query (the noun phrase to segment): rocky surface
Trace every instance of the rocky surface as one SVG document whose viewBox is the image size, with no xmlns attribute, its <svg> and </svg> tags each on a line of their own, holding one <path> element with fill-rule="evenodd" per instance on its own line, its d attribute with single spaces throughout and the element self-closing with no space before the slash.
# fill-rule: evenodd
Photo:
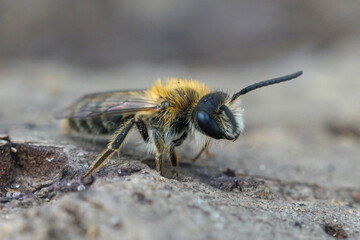
<svg viewBox="0 0 360 240">
<path fill-rule="evenodd" d="M 169 65 L 153 65 L 135 64 L 119 68 L 95 71 L 80 69 L 54 62 L 8 62 L 0 64 L 0 101 L 2 106 L 0 110 L 0 210 L 0 239 L 238 239 L 346 239 L 360 239 L 360 233 L 360 147 L 360 116 L 356 108 L 360 99 L 358 75 L 359 49 L 353 47 L 358 43 L 350 41 L 344 46 L 337 46 L 322 54 L 314 54 L 306 49 L 294 52 L 282 60 L 261 62 L 251 65 L 214 68 L 191 68 Z M 167 164 L 164 178 L 154 170 L 153 156 L 146 154 L 136 133 L 122 151 L 121 162 L 114 156 L 98 173 L 83 183 L 79 178 L 104 147 L 104 143 L 97 143 L 68 138 L 61 134 L 59 122 L 53 118 L 53 113 L 85 93 L 107 90 L 148 87 L 158 77 L 174 76 L 194 78 L 207 83 L 211 87 L 234 91 L 254 82 L 301 70 L 305 71 L 304 76 L 292 82 L 259 90 L 243 97 L 245 111 L 246 131 L 235 143 L 225 141 L 211 149 L 215 157 L 207 158 L 203 155 L 195 164 L 190 161 L 200 148 L 188 142 L 178 151 L 182 161 L 179 168 L 173 169 Z"/>
</svg>

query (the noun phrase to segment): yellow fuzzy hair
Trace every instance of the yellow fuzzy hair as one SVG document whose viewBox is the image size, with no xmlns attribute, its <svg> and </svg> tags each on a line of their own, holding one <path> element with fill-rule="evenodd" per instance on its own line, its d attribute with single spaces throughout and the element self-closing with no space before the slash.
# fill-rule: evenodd
<svg viewBox="0 0 360 240">
<path fill-rule="evenodd" d="M 165 122 L 169 122 L 176 117 L 179 111 L 184 111 L 189 110 L 195 107 L 199 100 L 204 96 L 210 92 L 209 88 L 204 84 L 192 79 L 189 80 L 187 79 L 169 78 L 164 85 L 159 78 L 155 83 L 148 91 L 148 96 L 152 99 L 156 101 L 164 101 L 169 102 L 171 107 L 168 108 L 168 114 L 166 117 Z M 178 94 L 180 90 L 182 94 Z"/>
<path fill-rule="evenodd" d="M 185 88 L 196 90 L 194 91 L 200 93 L 204 93 L 206 94 L 210 92 L 207 86 L 206 85 L 195 80 L 190 79 L 190 80 L 187 79 L 169 78 L 165 84 L 163 85 L 160 79 L 157 79 L 157 80 L 153 86 L 149 89 L 149 96 L 154 99 L 156 99 L 160 97 L 167 98 L 171 98 L 173 93 L 173 90 L 178 88 L 187 89 Z"/>
</svg>

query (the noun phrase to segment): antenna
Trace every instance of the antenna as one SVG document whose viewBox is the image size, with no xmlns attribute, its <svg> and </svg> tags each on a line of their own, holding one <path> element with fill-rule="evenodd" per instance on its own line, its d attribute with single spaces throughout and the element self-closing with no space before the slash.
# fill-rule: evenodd
<svg viewBox="0 0 360 240">
<path fill-rule="evenodd" d="M 298 77 L 303 73 L 302 71 L 298 71 L 298 72 L 284 76 L 268 80 L 267 80 L 253 84 L 244 88 L 240 91 L 232 96 L 231 102 L 235 100 L 241 95 L 243 95 L 247 93 L 256 89 L 274 84 L 291 80 Z"/>
</svg>

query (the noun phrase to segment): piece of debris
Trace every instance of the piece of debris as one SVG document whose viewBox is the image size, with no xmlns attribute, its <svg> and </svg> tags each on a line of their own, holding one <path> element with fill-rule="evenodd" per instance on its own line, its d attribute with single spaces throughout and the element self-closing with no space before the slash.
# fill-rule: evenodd
<svg viewBox="0 0 360 240">
<path fill-rule="evenodd" d="M 359 127 L 355 125 L 347 125 L 335 123 L 329 123 L 327 127 L 328 131 L 335 136 L 340 136 L 349 138 L 360 139 L 360 127 Z"/>
<path fill-rule="evenodd" d="M 324 224 L 324 231 L 329 235 L 339 239 L 344 239 L 348 238 L 348 236 L 346 232 L 343 228 L 343 227 L 338 224 L 337 224 L 333 222 L 329 222 Z"/>
</svg>

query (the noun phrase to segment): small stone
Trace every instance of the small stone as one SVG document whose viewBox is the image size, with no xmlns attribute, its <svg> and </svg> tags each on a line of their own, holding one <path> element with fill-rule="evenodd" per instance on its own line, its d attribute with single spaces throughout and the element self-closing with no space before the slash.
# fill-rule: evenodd
<svg viewBox="0 0 360 240">
<path fill-rule="evenodd" d="M 110 222 L 112 226 L 116 227 L 120 227 L 121 225 L 121 218 L 117 216 L 113 216 L 110 218 Z"/>
<path fill-rule="evenodd" d="M 83 185 L 80 185 L 77 187 L 77 191 L 83 191 L 87 188 Z"/>
<path fill-rule="evenodd" d="M 354 201 L 356 202 L 360 202 L 360 193 L 356 193 L 358 194 L 354 194 L 353 197 Z"/>
<path fill-rule="evenodd" d="M 86 178 L 81 180 L 81 183 L 84 185 L 90 185 L 94 182 L 94 178 L 92 175 L 87 177 Z"/>
<path fill-rule="evenodd" d="M 21 196 L 21 192 L 16 192 L 14 193 L 13 193 L 12 197 L 15 198 L 16 198 Z"/>
</svg>

